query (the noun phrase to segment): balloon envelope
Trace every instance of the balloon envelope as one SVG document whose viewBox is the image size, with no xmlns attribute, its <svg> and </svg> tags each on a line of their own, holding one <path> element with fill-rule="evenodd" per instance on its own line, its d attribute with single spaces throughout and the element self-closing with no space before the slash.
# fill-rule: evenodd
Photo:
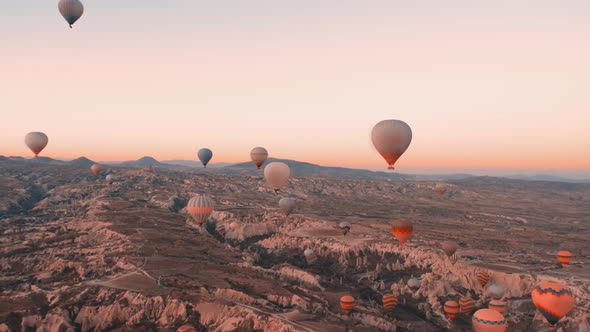
<svg viewBox="0 0 590 332">
<path fill-rule="evenodd" d="M 212 213 L 214 209 L 214 202 L 207 196 L 202 195 L 198 195 L 190 199 L 187 205 L 187 210 L 191 217 L 196 221 L 198 225 L 202 225 Z"/>
<path fill-rule="evenodd" d="M 421 284 L 421 281 L 419 279 L 415 278 L 410 278 L 407 283 L 408 287 L 413 288 L 411 289 L 416 289 L 420 288 Z"/>
<path fill-rule="evenodd" d="M 388 312 L 392 312 L 395 308 L 397 306 L 398 302 L 397 296 L 396 296 L 392 294 L 385 294 L 384 296 L 383 294 L 382 302 L 384 307 Z"/>
<path fill-rule="evenodd" d="M 105 178 L 105 179 L 108 184 L 112 184 L 116 179 L 116 177 L 112 174 L 108 174 Z"/>
<path fill-rule="evenodd" d="M 488 294 L 494 299 L 500 299 L 504 296 L 505 292 L 505 288 L 502 286 L 497 284 L 493 284 L 489 286 L 488 290 Z"/>
<path fill-rule="evenodd" d="M 454 320 L 457 315 L 460 311 L 460 306 L 458 302 L 454 301 L 446 301 L 443 308 L 448 317 L 450 321 Z"/>
<path fill-rule="evenodd" d="M 92 173 L 97 176 L 98 176 L 103 169 L 103 166 L 99 164 L 93 164 L 90 168 Z"/>
<path fill-rule="evenodd" d="M 47 135 L 41 132 L 29 132 L 25 137 L 25 143 L 31 150 L 35 155 L 36 156 L 46 147 L 48 143 L 48 139 Z"/>
<path fill-rule="evenodd" d="M 339 226 L 342 230 L 344 236 L 345 235 L 349 232 L 351 228 L 351 224 L 348 222 L 341 222 L 340 224 L 339 222 Z"/>
<path fill-rule="evenodd" d="M 557 255 L 557 258 L 561 265 L 564 269 L 571 260 L 573 256 L 573 254 L 569 251 L 559 251 Z"/>
<path fill-rule="evenodd" d="M 534 287 L 532 293 L 532 299 L 534 304 L 551 325 L 554 325 L 574 307 L 575 303 L 574 297 L 572 292 L 566 285 L 552 282 L 542 282 Z"/>
<path fill-rule="evenodd" d="M 488 272 L 486 271 L 480 271 L 476 273 L 476 278 L 480 285 L 483 287 L 489 282 L 490 276 Z"/>
<path fill-rule="evenodd" d="M 286 186 L 288 182 L 290 175 L 290 169 L 288 165 L 284 163 L 280 162 L 272 162 L 265 167 L 264 172 L 264 176 L 267 182 L 270 186 L 272 188 L 276 191 Z"/>
<path fill-rule="evenodd" d="M 502 332 L 506 331 L 507 325 L 506 320 L 502 314 L 494 310 L 488 309 L 480 309 L 473 314 L 472 321 L 472 325 L 475 332 Z"/>
<path fill-rule="evenodd" d="M 446 191 L 447 189 L 447 187 L 445 185 L 441 184 L 437 184 L 434 189 L 436 193 L 437 193 L 439 197 L 442 197 Z"/>
<path fill-rule="evenodd" d="M 265 148 L 261 147 L 256 147 L 252 149 L 250 153 L 251 159 L 254 162 L 258 169 L 260 169 L 261 165 L 267 160 L 268 156 L 268 152 Z"/>
<path fill-rule="evenodd" d="M 84 11 L 83 4 L 78 0 L 60 0 L 58 4 L 58 9 L 61 14 L 67 22 L 71 28 L 74 23 L 81 17 Z"/>
<path fill-rule="evenodd" d="M 391 233 L 395 236 L 402 246 L 403 245 L 404 245 L 407 240 L 412 236 L 413 232 L 413 226 L 411 222 L 407 221 L 398 220 L 393 223 L 391 230 Z"/>
<path fill-rule="evenodd" d="M 346 296 L 341 297 L 340 301 L 340 305 L 346 315 L 349 315 L 351 311 L 354 307 L 355 305 L 355 301 L 353 297 L 349 295 L 344 295 Z"/>
<path fill-rule="evenodd" d="M 203 148 L 198 151 L 198 155 L 197 153 L 199 159 L 205 167 L 209 162 L 212 159 L 213 153 L 210 149 L 207 148 Z"/>
<path fill-rule="evenodd" d="M 468 297 L 462 297 L 459 301 L 459 306 L 460 304 L 461 311 L 464 315 L 468 315 L 472 312 L 475 307 L 475 302 L 472 298 Z"/>
<path fill-rule="evenodd" d="M 294 209 L 296 205 L 296 201 L 293 199 L 289 197 L 283 197 L 279 202 L 279 207 L 282 213 L 286 216 L 290 215 L 291 213 Z"/>
<path fill-rule="evenodd" d="M 372 131 L 372 141 L 376 149 L 383 157 L 389 166 L 388 169 L 394 169 L 394 164 L 408 148 L 412 139 L 412 131 L 408 124 L 399 120 L 383 120 L 375 125 Z"/>
<path fill-rule="evenodd" d="M 452 256 L 456 251 L 458 246 L 457 245 L 456 243 L 450 241 L 446 241 L 441 244 L 442 249 L 448 257 Z"/>
</svg>

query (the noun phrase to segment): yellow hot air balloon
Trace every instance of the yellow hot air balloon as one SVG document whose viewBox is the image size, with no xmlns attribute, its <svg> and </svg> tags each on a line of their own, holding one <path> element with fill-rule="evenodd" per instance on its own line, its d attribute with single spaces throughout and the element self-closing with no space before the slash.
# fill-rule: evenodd
<svg viewBox="0 0 590 332">
<path fill-rule="evenodd" d="M 256 147 L 252 149 L 250 153 L 251 159 L 254 162 L 258 169 L 260 169 L 263 163 L 267 160 L 268 156 L 268 152 L 265 148 L 261 147 Z"/>
<path fill-rule="evenodd" d="M 566 285 L 552 282 L 542 282 L 533 288 L 532 295 L 532 299 L 534 304 L 541 313 L 547 320 L 552 327 L 573 308 L 575 304 L 573 293 Z"/>
<path fill-rule="evenodd" d="M 58 7 L 59 11 L 71 28 L 74 23 L 82 16 L 84 12 L 84 8 L 82 3 L 78 0 L 59 0 Z"/>
<path fill-rule="evenodd" d="M 411 143 L 412 137 L 412 131 L 408 124 L 399 120 L 383 120 L 375 125 L 371 134 L 373 143 L 376 149 L 382 156 L 389 166 L 388 169 L 393 170 L 396 162 L 407 149 Z"/>
<path fill-rule="evenodd" d="M 29 132 L 25 137 L 25 143 L 31 150 L 35 155 L 36 156 L 46 147 L 48 143 L 48 139 L 47 135 L 41 132 Z"/>
<path fill-rule="evenodd" d="M 571 260 L 573 256 L 573 254 L 569 251 L 559 251 L 557 254 L 557 258 L 563 268 L 565 268 L 567 265 Z"/>
<path fill-rule="evenodd" d="M 489 309 L 480 309 L 473 314 L 472 321 L 472 325 L 475 332 L 502 332 L 506 331 L 507 327 L 507 322 L 503 315 L 497 311 Z"/>
<path fill-rule="evenodd" d="M 266 180 L 270 187 L 277 191 L 286 186 L 287 186 L 289 180 L 290 174 L 290 169 L 288 165 L 284 163 L 280 162 L 272 162 L 265 167 L 264 172 L 264 176 Z"/>
<path fill-rule="evenodd" d="M 99 164 L 93 164 L 90 168 L 92 173 L 96 176 L 98 176 L 103 169 L 103 166 Z"/>
<path fill-rule="evenodd" d="M 207 196 L 202 195 L 198 195 L 190 199 L 187 205 L 187 211 L 200 227 L 212 213 L 214 209 L 214 201 Z"/>
</svg>

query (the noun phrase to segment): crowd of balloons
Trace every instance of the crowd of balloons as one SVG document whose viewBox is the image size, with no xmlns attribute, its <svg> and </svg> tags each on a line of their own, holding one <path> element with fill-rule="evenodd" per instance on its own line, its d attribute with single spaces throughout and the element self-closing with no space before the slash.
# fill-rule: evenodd
<svg viewBox="0 0 590 332">
<path fill-rule="evenodd" d="M 399 120 L 383 120 L 375 125 L 370 135 L 376 150 L 380 153 L 388 165 L 388 169 L 393 170 L 396 162 L 408 148 L 412 139 L 412 130 L 408 124 Z M 575 303 L 572 291 L 564 284 L 547 282 L 543 282 L 534 287 L 531 295 L 534 304 L 546 319 L 550 326 L 553 326 L 573 308 Z M 477 332 L 501 332 L 506 330 L 507 322 L 504 316 L 506 305 L 501 300 L 505 292 L 503 286 L 494 284 L 488 287 L 488 293 L 492 298 L 487 308 L 476 311 L 471 318 L 473 329 Z M 278 192 L 288 184 L 291 173 L 289 166 L 281 162 L 273 162 L 264 167 L 264 179 L 271 188 Z M 214 210 L 215 205 L 212 199 L 205 195 L 196 195 L 189 200 L 186 210 L 199 226 L 205 223 Z M 469 316 L 475 308 L 475 300 L 469 297 L 462 297 L 457 301 L 446 301 L 442 308 L 451 322 L 460 314 Z M 60 0 L 58 4 L 59 11 L 71 28 L 84 12 L 84 5 L 78 0 Z M 400 244 L 404 245 L 412 236 L 414 230 L 411 221 L 397 220 L 392 223 L 391 232 Z M 48 137 L 42 132 L 31 132 L 25 136 L 25 143 L 36 156 L 48 145 Z M 252 161 L 259 170 L 268 158 L 268 151 L 262 147 L 254 147 L 249 154 Z M 279 202 L 279 210 L 288 217 L 296 208 L 296 201 L 289 197 L 282 197 Z M 390 313 L 396 308 L 398 301 L 396 294 L 389 293 L 382 296 L 382 303 L 385 310 Z M 349 316 L 356 304 L 355 299 L 348 294 L 340 298 L 340 305 L 344 313 Z M 456 260 L 457 244 L 447 241 L 442 244 L 442 250 L 452 262 Z M 213 151 L 207 148 L 201 148 L 196 155 L 205 168 L 213 157 Z M 573 256 L 570 251 L 559 251 L 557 258 L 564 268 L 571 260 Z M 488 284 L 491 275 L 486 271 L 479 271 L 476 275 L 477 282 L 483 287 Z M 317 259 L 312 249 L 306 249 L 303 254 L 308 264 L 313 264 Z M 412 289 L 419 289 L 422 282 L 417 278 L 410 278 L 406 284 Z M 442 198 L 448 189 L 444 184 L 438 184 L 433 190 Z M 339 226 L 344 236 L 350 232 L 352 225 L 348 222 L 340 222 Z M 90 169 L 98 177 L 105 168 L 99 164 L 93 164 Z M 117 180 L 114 174 L 108 174 L 105 179 L 110 185 Z M 190 326 L 182 326 L 178 332 L 191 332 L 196 330 Z M 224 232 L 223 225 L 218 225 L 218 232 Z M 228 227 L 236 227 L 235 222 Z"/>
</svg>

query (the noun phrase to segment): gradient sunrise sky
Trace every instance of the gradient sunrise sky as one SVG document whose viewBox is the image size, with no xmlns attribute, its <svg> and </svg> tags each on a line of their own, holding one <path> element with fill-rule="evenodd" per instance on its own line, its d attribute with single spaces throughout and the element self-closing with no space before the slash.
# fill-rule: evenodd
<svg viewBox="0 0 590 332">
<path fill-rule="evenodd" d="M 265 146 L 272 156 L 329 165 L 381 169 L 387 165 L 370 144 L 370 128 L 382 119 L 402 119 L 412 127 L 414 136 L 411 146 L 395 167 L 399 172 L 453 172 L 477 170 L 490 173 L 524 171 L 590 174 L 590 1 L 472 1 L 413 1 L 243 0 L 227 1 L 167 0 L 83 0 L 86 14 L 70 29 L 59 14 L 56 1 L 22 0 L 1 2 L 0 39 L 2 46 L 0 155 L 31 155 L 22 140 L 28 131 L 44 131 L 51 139 L 42 155 L 65 159 L 85 156 L 94 160 L 127 160 L 149 155 L 159 159 L 194 159 L 200 146 L 214 150 L 214 162 L 246 161 L 253 146 Z"/>
</svg>

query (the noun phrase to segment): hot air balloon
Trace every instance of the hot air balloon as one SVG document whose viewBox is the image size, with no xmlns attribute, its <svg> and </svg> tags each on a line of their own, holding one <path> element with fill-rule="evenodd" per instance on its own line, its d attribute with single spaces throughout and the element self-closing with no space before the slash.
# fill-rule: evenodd
<svg viewBox="0 0 590 332">
<path fill-rule="evenodd" d="M 472 298 L 468 297 L 461 297 L 459 301 L 460 308 L 462 313 L 467 316 L 472 312 L 475 307 L 475 302 Z"/>
<path fill-rule="evenodd" d="M 565 268 L 569 262 L 570 262 L 573 256 L 573 254 L 569 251 L 559 251 L 557 254 L 557 258 L 558 260 L 561 264 L 562 268 Z"/>
<path fill-rule="evenodd" d="M 502 314 L 496 311 L 489 309 L 480 309 L 473 314 L 472 321 L 472 325 L 475 332 L 504 332 L 507 328 L 507 324 L 506 320 Z"/>
<path fill-rule="evenodd" d="M 349 232 L 351 228 L 351 224 L 348 222 L 341 222 L 340 224 L 339 222 L 339 226 L 342 230 L 344 236 Z"/>
<path fill-rule="evenodd" d="M 109 185 L 113 185 L 111 184 L 116 181 L 116 177 L 112 174 L 108 174 L 105 178 L 106 181 Z"/>
<path fill-rule="evenodd" d="M 457 254 L 452 254 L 454 255 L 449 256 L 449 260 L 454 264 L 458 261 L 459 257 L 458 258 Z"/>
<path fill-rule="evenodd" d="M 434 191 L 438 194 L 439 198 L 443 198 L 442 197 L 448 188 L 443 184 L 437 184 L 434 189 Z"/>
<path fill-rule="evenodd" d="M 48 139 L 47 135 L 41 132 L 29 132 L 25 137 L 25 143 L 31 150 L 35 155 L 36 156 L 46 147 L 48 143 Z"/>
<path fill-rule="evenodd" d="M 279 190 L 287 185 L 290 175 L 290 169 L 288 165 L 284 163 L 280 162 L 272 162 L 265 167 L 264 172 L 264 176 L 267 182 L 275 191 L 279 191 Z"/>
<path fill-rule="evenodd" d="M 206 167 L 209 162 L 212 158 L 213 157 L 213 153 L 210 149 L 206 148 L 203 148 L 199 150 L 197 154 L 199 159 L 205 167 Z"/>
<path fill-rule="evenodd" d="M 198 195 L 190 199 L 187 205 L 187 210 L 191 216 L 197 223 L 200 227 L 212 213 L 214 209 L 214 202 L 209 197 L 202 195 Z"/>
<path fill-rule="evenodd" d="M 532 299 L 534 304 L 541 313 L 547 320 L 552 327 L 573 308 L 575 304 L 573 293 L 566 285 L 552 282 L 542 282 L 534 287 L 532 293 Z"/>
<path fill-rule="evenodd" d="M 416 278 L 410 278 L 407 283 L 407 286 L 411 288 L 412 289 L 418 289 L 421 287 L 421 283 L 420 279 Z"/>
<path fill-rule="evenodd" d="M 235 230 L 238 226 L 239 225 L 235 222 L 231 222 L 229 225 L 229 229 L 231 230 Z"/>
<path fill-rule="evenodd" d="M 265 148 L 261 147 L 256 147 L 252 149 L 250 153 L 251 159 L 254 162 L 258 169 L 260 169 L 263 163 L 267 160 L 268 156 L 268 152 Z"/>
<path fill-rule="evenodd" d="M 355 306 L 355 301 L 353 297 L 349 295 L 344 295 L 346 296 L 342 296 L 340 300 L 340 305 L 346 315 L 349 315 L 351 311 Z"/>
<path fill-rule="evenodd" d="M 279 207 L 281 211 L 281 212 L 285 214 L 285 216 L 289 216 L 294 209 L 296 205 L 296 201 L 293 199 L 289 197 L 284 197 L 280 199 L 279 203 Z"/>
<path fill-rule="evenodd" d="M 216 223 L 216 228 L 215 228 L 217 233 L 222 235 L 225 234 L 225 227 L 223 223 L 219 222 Z"/>
<path fill-rule="evenodd" d="M 90 168 L 92 173 L 96 176 L 98 176 L 103 169 L 103 166 L 99 164 L 93 164 Z"/>
<path fill-rule="evenodd" d="M 384 307 L 387 312 L 392 312 L 396 307 L 398 303 L 398 301 L 397 296 L 394 295 L 390 293 L 391 294 L 387 294 L 383 295 L 382 302 Z"/>
<path fill-rule="evenodd" d="M 498 300 L 491 300 L 488 305 L 488 309 L 494 310 L 497 311 L 502 314 L 505 314 L 506 306 L 505 302 Z"/>
<path fill-rule="evenodd" d="M 391 230 L 391 233 L 395 236 L 402 246 L 403 245 L 404 245 L 407 240 L 412 236 L 413 232 L 413 227 L 412 223 L 407 221 L 398 220 L 393 223 Z"/>
<path fill-rule="evenodd" d="M 497 299 L 497 300 L 501 299 L 504 295 L 505 293 L 505 289 L 503 286 L 496 284 L 491 284 L 488 289 L 488 293 L 493 299 Z"/>
<path fill-rule="evenodd" d="M 383 157 L 389 166 L 388 169 L 393 170 L 396 162 L 407 149 L 411 142 L 412 138 L 412 131 L 408 124 L 399 120 L 383 120 L 375 125 L 372 131 L 372 141 L 376 149 Z"/>
<path fill-rule="evenodd" d="M 486 271 L 480 271 L 476 273 L 476 278 L 480 285 L 483 287 L 489 282 L 490 276 L 488 272 Z"/>
<path fill-rule="evenodd" d="M 442 249 L 448 257 L 452 256 L 456 251 L 458 247 L 456 243 L 450 241 L 446 241 L 441 244 Z"/>
<path fill-rule="evenodd" d="M 313 250 L 308 248 L 309 249 L 304 250 L 304 256 L 308 264 L 314 264 L 317 259 L 317 258 Z"/>
<path fill-rule="evenodd" d="M 71 28 L 74 23 L 83 15 L 84 9 L 83 4 L 78 0 L 59 0 L 58 7 L 59 11 Z"/>
<path fill-rule="evenodd" d="M 448 317 L 450 321 L 453 321 L 457 315 L 460 311 L 460 307 L 458 302 L 454 301 L 446 301 L 444 304 L 444 308 L 443 308 Z"/>
<path fill-rule="evenodd" d="M 189 325 L 183 325 L 177 329 L 177 332 L 197 332 L 197 331 L 193 326 Z"/>
</svg>

